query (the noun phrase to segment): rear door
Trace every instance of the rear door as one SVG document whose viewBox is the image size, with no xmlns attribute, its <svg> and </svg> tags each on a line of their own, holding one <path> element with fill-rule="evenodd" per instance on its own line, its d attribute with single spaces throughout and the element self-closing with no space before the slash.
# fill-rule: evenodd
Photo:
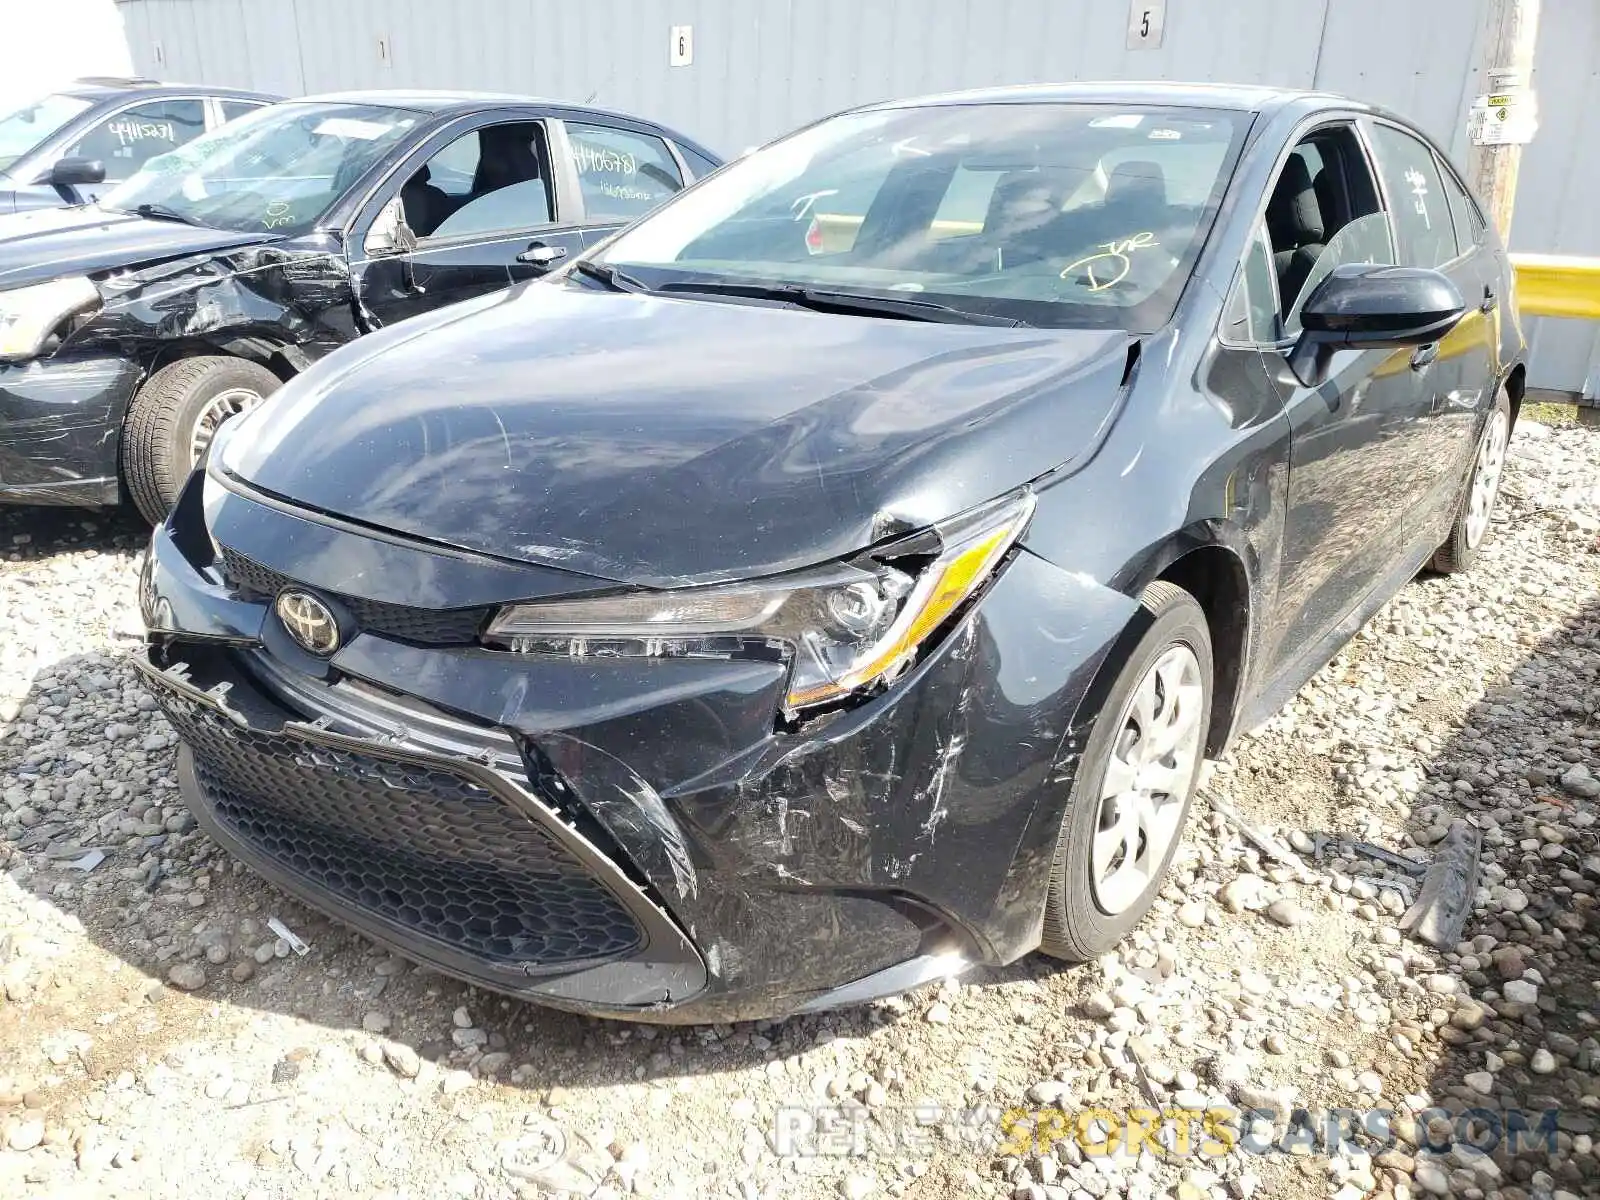
<svg viewBox="0 0 1600 1200">
<path fill-rule="evenodd" d="M 564 148 L 572 182 L 582 207 L 585 245 L 592 245 L 653 209 L 685 186 L 685 169 L 666 139 L 647 128 L 618 121 L 565 119 L 557 145 Z"/>
<path fill-rule="evenodd" d="M 518 257 L 541 250 L 550 266 L 583 248 L 578 216 L 557 183 L 552 165 L 549 123 L 530 114 L 506 112 L 467 119 L 433 138 L 381 187 L 356 225 L 354 244 L 365 247 L 365 234 L 385 205 L 398 200 L 415 243 L 409 252 L 372 255 L 361 253 L 351 265 L 361 308 L 370 324 L 383 325 L 535 277 L 540 269 Z"/>
<path fill-rule="evenodd" d="M 1442 166 L 1432 148 L 1410 131 L 1386 120 L 1364 122 L 1396 232 L 1400 263 L 1439 270 L 1453 281 L 1467 305 L 1467 315 L 1438 345 L 1423 348 L 1412 357 L 1413 371 L 1425 402 L 1416 449 L 1420 476 L 1431 484 L 1417 500 L 1432 521 L 1419 521 L 1422 530 L 1436 529 L 1453 511 L 1469 458 L 1475 449 L 1478 414 L 1486 411 L 1494 390 L 1496 347 L 1494 312 L 1498 302 L 1493 282 L 1497 269 L 1478 229 L 1456 227 L 1468 218 L 1457 210 L 1472 205 L 1448 168 Z"/>
<path fill-rule="evenodd" d="M 49 193 L 49 203 L 81 204 L 95 201 L 117 184 L 129 178 L 153 158 L 184 145 L 207 131 L 207 99 L 198 96 L 155 98 L 123 106 L 101 116 L 71 135 L 43 165 L 48 168 L 61 159 L 72 158 L 100 161 L 106 172 L 104 183 L 57 188 L 44 183 L 39 189 Z"/>
</svg>

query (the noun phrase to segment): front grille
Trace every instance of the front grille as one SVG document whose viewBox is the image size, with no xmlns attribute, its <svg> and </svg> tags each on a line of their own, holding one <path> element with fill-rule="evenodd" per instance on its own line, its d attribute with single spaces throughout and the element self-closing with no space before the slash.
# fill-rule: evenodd
<svg viewBox="0 0 1600 1200">
<path fill-rule="evenodd" d="M 641 944 L 641 930 L 626 909 L 550 832 L 471 779 L 441 767 L 414 765 L 307 742 L 287 735 L 241 728 L 185 697 L 164 691 L 160 701 L 195 755 L 196 772 L 214 819 L 241 842 L 311 884 L 393 925 L 420 933 L 489 963 L 548 966 L 624 956 Z"/>
<path fill-rule="evenodd" d="M 347 609 L 359 628 L 403 640 L 423 644 L 461 645 L 474 643 L 489 614 L 486 608 L 435 610 L 377 601 L 330 592 L 329 596 Z M 302 586 L 292 579 L 225 546 L 222 552 L 222 567 L 225 576 L 234 589 L 250 599 L 270 600 L 286 587 Z"/>
</svg>

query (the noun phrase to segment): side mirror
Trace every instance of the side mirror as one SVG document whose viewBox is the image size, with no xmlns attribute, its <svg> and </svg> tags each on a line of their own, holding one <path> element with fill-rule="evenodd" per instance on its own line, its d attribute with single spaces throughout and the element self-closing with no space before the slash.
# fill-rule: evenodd
<svg viewBox="0 0 1600 1200">
<path fill-rule="evenodd" d="M 57 187 L 71 187 L 104 183 L 106 176 L 106 169 L 102 161 L 83 158 L 63 158 L 56 161 L 44 182 Z"/>
<path fill-rule="evenodd" d="M 363 244 L 365 253 L 370 257 L 381 257 L 408 253 L 415 250 L 417 239 L 406 220 L 402 200 L 396 196 L 382 208 L 369 229 Z"/>
<path fill-rule="evenodd" d="M 1435 270 L 1412 267 L 1342 264 L 1317 285 L 1300 312 L 1302 330 L 1288 357 L 1288 366 L 1303 387 L 1316 387 L 1325 381 L 1332 356 L 1339 349 L 1396 349 L 1440 342 L 1460 321 L 1467 307 L 1450 278 Z"/>
</svg>

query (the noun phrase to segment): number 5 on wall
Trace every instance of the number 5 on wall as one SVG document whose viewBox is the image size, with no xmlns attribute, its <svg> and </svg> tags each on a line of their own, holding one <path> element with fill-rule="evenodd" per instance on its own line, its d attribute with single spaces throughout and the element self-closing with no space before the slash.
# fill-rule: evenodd
<svg viewBox="0 0 1600 1200">
<path fill-rule="evenodd" d="M 1130 0 L 1129 20 L 1126 45 L 1128 49 L 1157 49 L 1162 46 L 1165 22 L 1166 0 Z"/>
</svg>

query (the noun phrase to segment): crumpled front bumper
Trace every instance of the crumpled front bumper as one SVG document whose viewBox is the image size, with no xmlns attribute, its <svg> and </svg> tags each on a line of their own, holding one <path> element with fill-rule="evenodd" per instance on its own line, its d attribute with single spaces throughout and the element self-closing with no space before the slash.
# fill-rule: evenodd
<svg viewBox="0 0 1600 1200">
<path fill-rule="evenodd" d="M 748 1019 L 871 999 L 974 962 L 1004 963 L 1037 946 L 1049 869 L 1084 730 L 1078 715 L 1100 663 L 1136 610 L 1132 600 L 1021 552 L 957 626 L 882 697 L 792 730 L 778 726 L 784 668 L 774 662 L 539 660 L 458 643 L 436 616 L 589 585 L 550 568 L 496 565 L 319 521 L 262 499 L 214 487 L 203 521 L 198 476 L 152 542 L 140 590 L 152 640 L 145 675 L 182 734 L 184 795 L 219 841 L 280 885 L 410 956 L 488 988 L 599 1014 L 677 1021 Z M 349 618 L 352 634 L 327 662 L 295 654 L 262 591 L 286 580 L 315 591 Z M 482 912 L 432 896 L 390 895 L 384 880 L 438 872 L 452 872 L 439 891 L 492 897 Z M 523 873 L 507 841 L 538 840 L 537 871 Z M 620 910 L 637 934 L 595 935 Z M 536 899 L 550 885 L 584 892 L 555 905 Z M 425 835 L 442 822 L 456 838 Z M 497 832 L 485 848 L 472 828 Z"/>
<path fill-rule="evenodd" d="M 125 358 L 107 356 L 47 358 L 23 363 L 0 363 L 0 502 L 15 503 L 101 505 L 116 504 L 119 495 L 118 466 L 121 421 L 142 374 L 138 366 Z"/>
</svg>

